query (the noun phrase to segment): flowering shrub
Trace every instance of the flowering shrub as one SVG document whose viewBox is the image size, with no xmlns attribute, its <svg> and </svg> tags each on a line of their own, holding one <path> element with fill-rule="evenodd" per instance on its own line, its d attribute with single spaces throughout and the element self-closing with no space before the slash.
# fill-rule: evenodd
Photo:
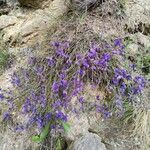
<svg viewBox="0 0 150 150">
<path fill-rule="evenodd" d="M 6 121 L 11 118 L 15 117 L 13 112 L 17 111 L 23 115 L 28 116 L 29 120 L 25 123 L 17 126 L 14 130 L 21 131 L 33 127 L 37 127 L 40 131 L 51 121 L 51 128 L 57 127 L 53 125 L 62 125 L 63 122 L 67 122 L 69 116 L 67 115 L 70 111 L 75 113 L 79 113 L 90 110 L 100 112 L 105 119 L 114 116 L 121 117 L 125 112 L 124 102 L 128 101 L 132 105 L 133 96 L 141 93 L 145 85 L 145 79 L 141 76 L 137 76 L 133 77 L 130 70 L 125 69 L 121 62 L 122 61 L 126 62 L 125 53 L 125 49 L 121 39 L 117 39 L 111 44 L 104 44 L 100 46 L 96 44 L 91 44 L 89 50 L 83 53 L 75 52 L 74 51 L 69 42 L 52 42 L 52 50 L 49 55 L 43 58 L 35 57 L 29 57 L 27 70 L 22 68 L 18 71 L 11 75 L 11 82 L 16 89 L 15 92 L 11 91 L 0 91 L 0 101 L 6 100 L 8 107 L 8 111 L 4 112 L 3 119 Z M 104 89 L 107 94 L 104 100 L 101 103 L 101 98 L 98 94 L 95 98 L 95 102 L 91 103 L 87 101 L 83 95 L 84 90 L 87 83 L 90 83 L 92 87 L 99 87 L 99 89 Z M 72 98 L 77 96 L 77 100 L 76 104 L 81 107 L 77 108 L 71 104 Z M 93 109 L 84 109 L 87 105 L 83 104 L 89 104 Z"/>
</svg>

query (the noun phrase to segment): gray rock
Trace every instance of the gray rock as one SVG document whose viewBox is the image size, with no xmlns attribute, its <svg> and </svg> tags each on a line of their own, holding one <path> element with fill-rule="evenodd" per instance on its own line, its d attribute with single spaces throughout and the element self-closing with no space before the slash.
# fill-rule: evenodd
<svg viewBox="0 0 150 150">
<path fill-rule="evenodd" d="M 92 133 L 88 133 L 86 134 L 74 142 L 72 146 L 68 149 L 71 150 L 106 150 L 106 149 L 105 145 L 101 142 L 101 138 L 97 135 Z"/>
<path fill-rule="evenodd" d="M 11 26 L 17 23 L 17 19 L 18 21 L 17 17 L 13 16 L 3 15 L 1 16 L 0 17 L 0 30 L 5 28 L 9 26 Z"/>
</svg>

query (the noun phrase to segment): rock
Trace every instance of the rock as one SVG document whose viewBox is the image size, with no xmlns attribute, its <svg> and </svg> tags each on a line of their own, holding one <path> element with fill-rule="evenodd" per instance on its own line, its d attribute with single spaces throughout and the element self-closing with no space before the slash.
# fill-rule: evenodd
<svg viewBox="0 0 150 150">
<path fill-rule="evenodd" d="M 21 5 L 24 6 L 36 8 L 41 8 L 44 2 L 49 1 L 47 0 L 18 0 Z M 51 0 L 51 1 L 52 1 L 53 0 Z"/>
<path fill-rule="evenodd" d="M 41 36 L 42 37 L 44 38 L 43 33 L 45 36 L 47 30 L 56 24 L 59 18 L 66 12 L 67 12 L 68 8 L 66 5 L 65 0 L 55 0 L 50 4 L 49 8 L 40 9 L 23 13 L 21 12 L 18 13 L 13 16 L 8 16 L 4 15 L 0 17 L 0 29 L 3 29 L 3 34 L 4 32 L 3 39 L 5 43 L 9 42 L 9 44 L 14 46 L 15 44 L 19 42 L 22 44 L 32 43 L 34 45 L 36 40 L 40 38 L 42 40 Z M 8 27 L 9 25 L 9 28 L 5 28 Z M 17 22 L 16 20 L 17 18 Z"/>
<path fill-rule="evenodd" d="M 92 133 L 88 133 L 78 139 L 70 146 L 68 150 L 106 150 L 106 149 L 105 145 L 101 142 L 101 138 L 97 135 Z"/>
<path fill-rule="evenodd" d="M 14 16 L 3 15 L 1 16 L 0 17 L 0 30 L 9 26 L 11 26 L 15 24 L 16 24 L 18 19 Z"/>
<path fill-rule="evenodd" d="M 138 40 L 140 43 L 141 44 L 146 48 L 150 47 L 150 38 L 149 37 L 144 35 L 141 33 L 137 33 L 137 36 Z"/>
<path fill-rule="evenodd" d="M 128 45 L 128 49 L 131 55 L 132 54 L 133 55 L 137 54 L 139 46 L 137 45 L 139 44 L 134 43 L 130 43 L 132 44 Z"/>
<path fill-rule="evenodd" d="M 81 135 L 83 135 L 89 132 L 88 131 L 88 130 L 90 126 L 89 125 L 87 117 L 85 114 L 81 114 L 77 116 L 78 115 L 73 114 L 69 114 L 69 116 L 71 116 L 68 121 L 69 125 L 70 123 L 70 128 L 68 132 L 64 135 L 67 140 L 71 140 L 72 141 L 76 140 L 76 138 L 77 138 Z"/>
</svg>

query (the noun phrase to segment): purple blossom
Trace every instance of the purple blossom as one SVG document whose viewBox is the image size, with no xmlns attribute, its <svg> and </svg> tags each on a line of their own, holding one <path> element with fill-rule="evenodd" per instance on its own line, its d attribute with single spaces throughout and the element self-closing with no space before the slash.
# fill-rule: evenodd
<svg viewBox="0 0 150 150">
<path fill-rule="evenodd" d="M 21 82 L 19 78 L 15 72 L 11 77 L 11 83 L 15 86 L 20 86 Z"/>
<path fill-rule="evenodd" d="M 62 104 L 61 100 L 59 99 L 55 101 L 52 105 L 53 108 L 56 108 L 61 106 Z"/>
<path fill-rule="evenodd" d="M 47 57 L 47 60 L 48 66 L 53 67 L 55 64 L 56 63 L 53 57 Z"/>
<path fill-rule="evenodd" d="M 123 95 L 126 89 L 126 84 L 123 82 L 120 86 L 120 91 Z"/>
<path fill-rule="evenodd" d="M 104 53 L 102 56 L 102 59 L 106 61 L 110 61 L 111 57 L 112 56 L 108 53 Z"/>
<path fill-rule="evenodd" d="M 47 112 L 44 117 L 48 122 L 52 117 L 52 114 L 49 112 Z"/>
<path fill-rule="evenodd" d="M 67 121 L 67 117 L 63 112 L 59 111 L 57 112 L 56 113 L 56 118 L 57 118 L 65 122 Z"/>
<path fill-rule="evenodd" d="M 40 103 L 43 108 L 45 108 L 47 103 L 47 100 L 45 95 L 43 94 L 42 93 L 39 97 Z"/>
<path fill-rule="evenodd" d="M 134 82 L 139 85 L 143 87 L 144 87 L 146 82 L 145 81 L 144 77 L 140 76 L 136 76 L 134 79 Z"/>
<path fill-rule="evenodd" d="M 132 88 L 131 89 L 132 93 L 135 94 L 140 94 L 144 88 L 146 83 L 145 79 L 143 78 L 145 77 L 140 76 L 136 76 L 134 79 L 134 84 Z"/>
<path fill-rule="evenodd" d="M 131 80 L 132 78 L 130 74 L 129 75 L 125 69 L 115 68 L 114 71 L 115 74 L 113 78 L 112 77 L 112 82 L 114 85 L 118 85 L 119 84 L 121 79 Z"/>
<path fill-rule="evenodd" d="M 1 92 L 0 96 L 0 100 L 3 100 L 4 98 L 4 96 Z"/>
<path fill-rule="evenodd" d="M 35 70 L 37 74 L 38 75 L 42 75 L 45 69 L 45 67 L 43 66 L 37 66 Z"/>
<path fill-rule="evenodd" d="M 122 44 L 122 39 L 120 38 L 114 40 L 114 45 L 117 46 L 121 46 Z"/>
<path fill-rule="evenodd" d="M 85 73 L 84 69 L 81 69 L 81 68 L 77 71 L 79 75 L 83 76 Z"/>
<path fill-rule="evenodd" d="M 56 48 L 58 48 L 60 46 L 60 42 L 52 42 L 52 45 Z"/>
<path fill-rule="evenodd" d="M 115 102 L 116 106 L 119 110 L 123 110 L 123 101 L 118 97 L 117 97 Z"/>
<path fill-rule="evenodd" d="M 85 57 L 85 59 L 83 59 L 82 64 L 85 68 L 89 68 L 90 66 L 88 61 Z"/>
<path fill-rule="evenodd" d="M 26 98 L 25 102 L 22 107 L 22 112 L 26 114 L 27 113 L 28 113 L 33 110 L 33 104 L 32 106 L 31 102 L 29 98 Z"/>
<path fill-rule="evenodd" d="M 60 79 L 65 79 L 67 77 L 66 73 L 62 72 L 64 73 L 60 73 L 59 76 Z"/>
<path fill-rule="evenodd" d="M 62 57 L 67 58 L 68 57 L 67 53 L 66 55 L 63 49 L 57 49 L 56 52 L 57 55 Z"/>
<path fill-rule="evenodd" d="M 36 57 L 30 57 L 28 61 L 29 64 L 31 65 L 35 65 L 37 60 L 36 61 Z"/>
<path fill-rule="evenodd" d="M 62 93 L 62 97 L 65 98 L 67 97 L 67 91 L 64 90 Z"/>
<path fill-rule="evenodd" d="M 16 131 L 14 132 L 20 132 L 26 129 L 25 128 L 23 125 L 17 125 L 14 130 Z"/>
<path fill-rule="evenodd" d="M 100 96 L 98 94 L 96 97 L 96 100 L 100 100 Z"/>
<path fill-rule="evenodd" d="M 89 57 L 92 59 L 96 57 L 97 53 L 96 50 L 98 50 L 93 48 L 91 49 L 90 49 L 87 55 Z"/>
<path fill-rule="evenodd" d="M 54 93 L 58 93 L 59 89 L 60 86 L 58 82 L 54 82 L 52 86 L 52 90 Z"/>
<path fill-rule="evenodd" d="M 3 115 L 3 119 L 4 121 L 8 121 L 11 117 L 11 116 L 10 112 L 4 112 Z"/>
<path fill-rule="evenodd" d="M 85 101 L 84 97 L 82 96 L 80 97 L 78 98 L 80 99 L 78 99 L 81 104 L 83 104 Z"/>
<path fill-rule="evenodd" d="M 42 116 L 38 116 L 36 119 L 36 124 L 37 122 L 38 129 L 42 129 L 44 126 L 45 125 L 43 120 Z"/>
<path fill-rule="evenodd" d="M 64 79 L 63 78 L 60 82 L 60 85 L 65 88 L 66 86 L 67 88 L 68 81 Z"/>
</svg>

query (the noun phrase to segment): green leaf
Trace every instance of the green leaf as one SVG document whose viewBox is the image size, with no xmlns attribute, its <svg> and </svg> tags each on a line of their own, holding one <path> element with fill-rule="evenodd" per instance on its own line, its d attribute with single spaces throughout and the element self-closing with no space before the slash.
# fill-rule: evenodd
<svg viewBox="0 0 150 150">
<path fill-rule="evenodd" d="M 41 140 L 39 136 L 32 136 L 32 141 L 35 142 L 41 142 Z"/>
<path fill-rule="evenodd" d="M 56 150 L 62 150 L 61 144 L 61 140 L 58 138 L 56 145 Z"/>
<path fill-rule="evenodd" d="M 64 129 L 65 132 L 68 132 L 70 128 L 71 127 L 69 123 L 64 123 L 63 121 L 62 125 Z"/>
<path fill-rule="evenodd" d="M 49 132 L 50 125 L 50 121 L 44 128 L 41 133 L 40 135 L 32 136 L 32 141 L 37 142 L 42 142 L 47 136 Z"/>
<path fill-rule="evenodd" d="M 47 137 L 48 133 L 49 133 L 50 123 L 48 123 L 43 130 L 40 135 L 40 139 L 43 140 Z"/>
</svg>

